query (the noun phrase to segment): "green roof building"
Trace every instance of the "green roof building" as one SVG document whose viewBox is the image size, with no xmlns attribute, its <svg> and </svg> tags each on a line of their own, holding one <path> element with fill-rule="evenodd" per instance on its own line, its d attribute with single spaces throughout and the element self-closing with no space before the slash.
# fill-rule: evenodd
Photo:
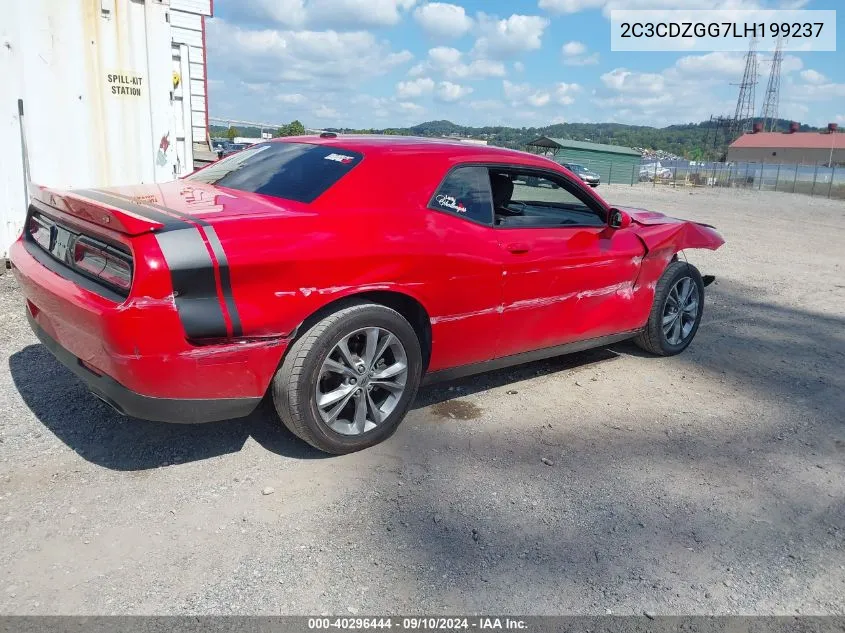
<svg viewBox="0 0 845 633">
<path fill-rule="evenodd" d="M 577 163 L 600 175 L 602 183 L 632 184 L 638 180 L 639 170 L 642 159 L 641 153 L 631 148 L 613 145 L 546 137 L 540 137 L 528 143 L 526 149 L 530 152 L 549 156 L 559 163 Z"/>
</svg>

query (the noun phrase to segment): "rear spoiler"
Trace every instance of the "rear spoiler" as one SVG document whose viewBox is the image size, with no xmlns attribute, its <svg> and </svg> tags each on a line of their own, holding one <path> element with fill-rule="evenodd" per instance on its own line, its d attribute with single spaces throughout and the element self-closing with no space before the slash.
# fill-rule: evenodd
<svg viewBox="0 0 845 633">
<path fill-rule="evenodd" d="M 36 207 L 45 205 L 109 230 L 128 235 L 138 235 L 163 229 L 176 220 L 172 216 L 158 212 L 145 205 L 143 206 L 127 198 L 118 197 L 103 191 L 92 189 L 81 189 L 64 191 L 41 187 L 33 191 L 32 200 Z"/>
</svg>

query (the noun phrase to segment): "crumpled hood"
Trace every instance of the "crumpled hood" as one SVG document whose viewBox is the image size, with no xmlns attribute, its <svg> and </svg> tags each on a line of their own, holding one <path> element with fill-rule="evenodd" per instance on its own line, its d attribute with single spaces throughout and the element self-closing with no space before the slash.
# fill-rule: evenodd
<svg viewBox="0 0 845 633">
<path fill-rule="evenodd" d="M 684 249 L 697 248 L 716 250 L 726 242 L 721 235 L 711 225 L 675 218 L 661 213 L 639 208 L 616 206 L 616 208 L 628 213 L 632 219 L 632 227 L 643 241 L 649 251 L 656 251 L 664 249 L 670 249 L 676 252 Z"/>
<path fill-rule="evenodd" d="M 629 214 L 635 223 L 646 226 L 650 225 L 669 224 L 681 223 L 686 221 L 663 214 L 659 212 L 650 211 L 646 209 L 620 206 L 614 207 Z"/>
</svg>

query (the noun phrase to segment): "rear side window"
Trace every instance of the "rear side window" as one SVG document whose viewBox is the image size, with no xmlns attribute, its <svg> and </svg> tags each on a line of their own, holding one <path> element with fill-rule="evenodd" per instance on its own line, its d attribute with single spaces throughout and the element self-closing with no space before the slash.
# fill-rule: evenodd
<svg viewBox="0 0 845 633">
<path fill-rule="evenodd" d="M 492 200 L 490 189 L 490 183 L 486 168 L 477 166 L 457 167 L 448 174 L 429 203 L 429 208 L 451 213 L 475 222 L 491 226 L 493 217 Z"/>
<path fill-rule="evenodd" d="M 186 180 L 221 186 L 247 192 L 262 194 L 306 203 L 310 203 L 327 190 L 361 161 L 363 157 L 361 153 L 332 146 L 297 143 L 274 142 L 255 145 L 229 157 L 225 158 L 190 176 Z"/>
</svg>

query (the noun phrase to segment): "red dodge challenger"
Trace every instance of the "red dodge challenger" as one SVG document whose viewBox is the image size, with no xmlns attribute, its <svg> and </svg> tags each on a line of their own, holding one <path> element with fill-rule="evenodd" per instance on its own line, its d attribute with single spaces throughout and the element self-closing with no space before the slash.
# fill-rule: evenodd
<svg viewBox="0 0 845 633">
<path fill-rule="evenodd" d="M 327 133 L 256 144 L 173 183 L 64 191 L 42 188 L 33 195 L 26 226 L 11 255 L 31 326 L 44 345 L 100 398 L 123 414 L 151 420 L 190 423 L 241 417 L 251 413 L 269 390 L 280 418 L 293 433 L 323 451 L 340 454 L 362 449 L 388 438 L 405 415 L 421 382 L 454 377 L 630 339 L 656 355 L 676 355 L 688 346 L 699 327 L 707 278 L 677 256 L 685 248 L 717 249 L 724 241 L 712 227 L 641 210 L 612 207 L 561 165 L 540 156 L 498 148 L 406 137 L 340 136 Z"/>
</svg>

